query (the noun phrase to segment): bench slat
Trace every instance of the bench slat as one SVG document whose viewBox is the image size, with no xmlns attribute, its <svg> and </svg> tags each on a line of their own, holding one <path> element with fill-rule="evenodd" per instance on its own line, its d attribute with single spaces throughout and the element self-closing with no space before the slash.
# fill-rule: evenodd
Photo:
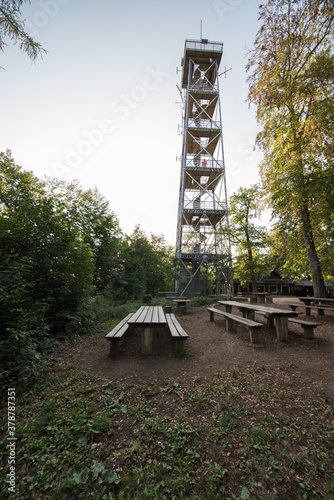
<svg viewBox="0 0 334 500">
<path fill-rule="evenodd" d="M 235 315 L 234 314 L 223 311 L 213 308 L 209 308 L 206 310 L 216 313 L 221 314 L 226 317 L 230 319 L 241 323 L 247 326 L 249 326 L 253 328 L 259 328 L 263 326 L 263 324 L 246 318 Z"/>
<path fill-rule="evenodd" d="M 133 315 L 133 313 L 131 313 L 128 315 L 115 326 L 114 329 L 105 336 L 106 339 L 109 340 L 113 338 L 121 338 L 124 334 L 128 328 L 129 326 L 127 322 Z"/>
<path fill-rule="evenodd" d="M 229 331 L 233 330 L 233 321 L 240 323 L 248 327 L 250 342 L 255 343 L 259 342 L 259 334 L 258 329 L 264 325 L 261 323 L 259 323 L 244 317 L 237 316 L 228 312 L 223 311 L 213 308 L 206 309 L 210 312 L 210 321 L 214 321 L 214 313 L 222 314 L 226 319 L 226 330 Z"/>
<path fill-rule="evenodd" d="M 317 305 L 301 304 L 293 303 L 295 304 L 290 303 L 292 304 L 287 304 L 291 307 L 290 308 L 294 307 L 298 307 L 307 308 L 324 310 L 331 309 L 333 310 L 334 309 L 332 305 Z"/>
<path fill-rule="evenodd" d="M 172 336 L 175 342 L 175 350 L 177 353 L 181 353 L 183 351 L 184 347 L 184 341 L 188 339 L 188 335 L 183 329 L 177 320 L 174 314 L 172 313 L 165 314 L 167 325 Z"/>
<path fill-rule="evenodd" d="M 301 320 L 294 318 L 289 318 L 289 322 L 291 322 L 306 326 L 310 326 L 314 327 L 321 326 L 321 323 L 308 322 L 308 321 Z"/>
<path fill-rule="evenodd" d="M 173 337 L 180 337 L 187 338 L 188 334 L 185 332 L 173 313 L 167 313 L 165 315 L 170 332 Z"/>
<path fill-rule="evenodd" d="M 314 338 L 314 334 L 313 330 L 318 326 L 321 326 L 321 323 L 317 323 L 311 322 L 306 321 L 293 318 L 289 318 L 289 321 L 294 323 L 299 324 L 303 327 L 304 331 L 304 337 L 309 340 Z"/>
</svg>

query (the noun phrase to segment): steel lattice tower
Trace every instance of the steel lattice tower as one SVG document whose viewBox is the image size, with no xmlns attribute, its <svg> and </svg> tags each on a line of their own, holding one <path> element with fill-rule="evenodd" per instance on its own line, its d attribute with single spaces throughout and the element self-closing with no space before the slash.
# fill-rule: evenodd
<svg viewBox="0 0 334 500">
<path fill-rule="evenodd" d="M 202 41 L 186 40 L 184 56 L 181 62 L 182 68 L 181 90 L 183 105 L 183 122 L 182 133 L 183 137 L 176 251 L 176 255 L 180 260 L 179 280 L 176 284 L 176 290 L 181 295 L 191 296 L 197 293 L 206 293 L 208 279 L 215 288 L 216 293 L 231 293 L 232 276 L 231 267 L 231 250 L 229 234 L 227 196 L 219 87 L 218 71 L 223 51 L 223 43 Z"/>
</svg>

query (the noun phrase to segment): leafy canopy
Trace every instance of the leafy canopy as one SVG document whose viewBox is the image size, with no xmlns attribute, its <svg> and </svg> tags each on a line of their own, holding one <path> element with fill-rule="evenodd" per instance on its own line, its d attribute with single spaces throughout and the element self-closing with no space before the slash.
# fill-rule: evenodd
<svg viewBox="0 0 334 500">
<path fill-rule="evenodd" d="M 293 223 L 295 233 L 305 246 L 316 295 L 324 295 L 323 275 L 325 241 L 329 233 L 332 238 L 333 206 L 331 202 L 334 183 L 332 164 L 333 159 L 333 133 L 334 111 L 333 99 L 334 79 L 334 56 L 333 52 L 334 14 L 332 6 L 325 2 L 319 2 L 316 9 L 312 2 L 304 0 L 270 0 L 260 7 L 260 20 L 262 24 L 256 36 L 254 47 L 250 53 L 247 69 L 253 71 L 249 77 L 249 102 L 256 105 L 257 118 L 263 129 L 257 136 L 257 142 L 264 152 L 264 159 L 260 167 L 261 176 L 267 195 L 267 201 L 282 226 L 284 222 L 286 228 Z"/>
<path fill-rule="evenodd" d="M 10 40 L 14 45 L 18 44 L 21 50 L 25 52 L 31 60 L 35 61 L 38 57 L 43 55 L 46 51 L 39 42 L 37 42 L 25 31 L 25 23 L 21 13 L 21 8 L 24 3 L 30 3 L 30 0 L 0 0 L 0 50 L 3 51 L 7 44 L 7 40 Z"/>
</svg>

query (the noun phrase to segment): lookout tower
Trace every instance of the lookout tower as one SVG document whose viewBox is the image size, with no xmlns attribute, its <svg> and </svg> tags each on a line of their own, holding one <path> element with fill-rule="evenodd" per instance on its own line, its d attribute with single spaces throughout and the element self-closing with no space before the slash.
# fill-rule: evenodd
<svg viewBox="0 0 334 500">
<path fill-rule="evenodd" d="M 201 41 L 186 40 L 184 55 L 181 62 L 182 69 L 181 90 L 183 106 L 182 127 L 183 143 L 182 150 L 176 250 L 176 256 L 180 259 L 179 280 L 176 284 L 176 289 L 182 297 L 207 292 L 207 283 L 209 279 L 217 294 L 224 292 L 229 294 L 232 280 L 231 267 L 231 253 L 229 232 L 226 181 L 225 170 L 218 72 L 223 52 L 223 44 L 202 39 Z"/>
</svg>

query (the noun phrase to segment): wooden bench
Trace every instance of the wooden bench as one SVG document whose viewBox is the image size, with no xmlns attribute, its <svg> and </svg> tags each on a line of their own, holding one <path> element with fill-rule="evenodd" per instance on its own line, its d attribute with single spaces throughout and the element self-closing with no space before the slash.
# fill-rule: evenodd
<svg viewBox="0 0 334 500">
<path fill-rule="evenodd" d="M 118 350 L 119 344 L 128 328 L 129 328 L 128 320 L 133 316 L 133 313 L 131 313 L 123 319 L 114 327 L 112 331 L 108 333 L 105 337 L 110 343 L 110 357 L 115 356 L 118 354 Z"/>
<path fill-rule="evenodd" d="M 287 321 L 294 323 L 299 324 L 303 327 L 304 331 L 304 337 L 307 339 L 313 339 L 314 337 L 314 330 L 317 326 L 321 326 L 321 323 L 315 323 L 297 319 L 295 318 L 289 318 L 289 320 Z"/>
<path fill-rule="evenodd" d="M 181 352 L 184 348 L 184 341 L 188 339 L 188 334 L 184 331 L 182 327 L 177 320 L 174 314 L 172 313 L 166 313 L 165 315 L 167 323 L 168 328 L 175 342 L 175 350 L 177 353 Z"/>
<path fill-rule="evenodd" d="M 310 316 L 311 314 L 311 309 L 314 309 L 318 311 L 318 315 L 324 315 L 325 310 L 328 310 L 333 311 L 333 306 L 328 306 L 322 305 L 324 306 L 313 305 L 299 304 L 293 303 L 295 304 L 288 304 L 288 305 L 292 311 L 296 311 L 296 308 L 299 307 L 304 308 L 306 316 Z"/>
<path fill-rule="evenodd" d="M 233 331 L 233 322 L 237 322 L 246 326 L 247 326 L 249 332 L 250 338 L 250 342 L 254 343 L 259 342 L 259 334 L 258 329 L 262 327 L 264 324 L 249 319 L 232 314 L 228 312 L 222 311 L 215 308 L 208 308 L 210 315 L 210 321 L 213 322 L 215 313 L 223 315 L 226 319 L 226 331 Z"/>
</svg>

